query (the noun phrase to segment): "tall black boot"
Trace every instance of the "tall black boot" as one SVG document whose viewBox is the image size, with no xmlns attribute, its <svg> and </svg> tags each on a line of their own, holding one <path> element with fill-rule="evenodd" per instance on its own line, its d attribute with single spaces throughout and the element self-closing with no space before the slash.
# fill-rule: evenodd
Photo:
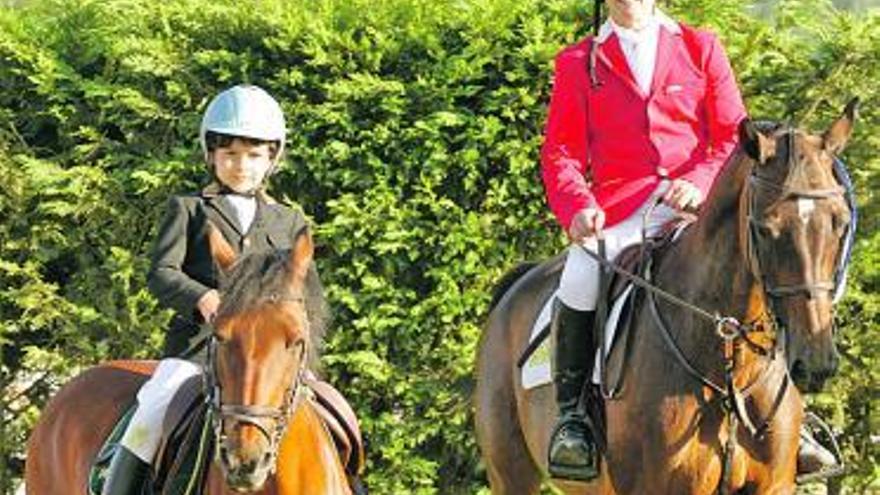
<svg viewBox="0 0 880 495">
<path fill-rule="evenodd" d="M 148 479 L 151 466 L 120 444 L 115 452 L 110 466 L 108 475 L 103 487 L 102 495 L 140 495 Z"/>
<path fill-rule="evenodd" d="M 592 372 L 597 345 L 593 330 L 596 311 L 578 311 L 567 306 L 557 299 L 554 303 L 551 331 L 555 337 L 553 378 L 556 386 L 556 398 L 560 414 L 550 440 L 548 469 L 551 475 L 556 478 L 584 481 L 595 479 L 599 473 L 599 456 L 596 444 L 596 430 L 581 404 L 581 399 L 586 379 Z"/>
</svg>

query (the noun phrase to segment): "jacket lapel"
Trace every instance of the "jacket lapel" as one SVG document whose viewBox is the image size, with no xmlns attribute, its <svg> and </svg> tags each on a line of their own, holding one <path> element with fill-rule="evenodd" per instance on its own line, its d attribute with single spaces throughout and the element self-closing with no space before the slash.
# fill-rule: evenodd
<svg viewBox="0 0 880 495">
<path fill-rule="evenodd" d="M 656 57 L 654 73 L 652 78 L 651 95 L 662 89 L 671 66 L 673 59 L 675 59 L 675 51 L 678 49 L 680 34 L 671 33 L 665 28 L 661 27 L 658 34 L 658 45 Z"/>
<path fill-rule="evenodd" d="M 597 52 L 597 58 L 600 60 L 630 88 L 637 95 L 644 99 L 646 95 L 644 95 L 636 82 L 627 62 L 619 43 L 617 36 L 612 34 L 605 41 L 601 43 Z"/>
<path fill-rule="evenodd" d="M 262 231 L 262 227 L 265 222 L 264 218 L 266 214 L 266 203 L 261 197 L 257 196 L 255 201 L 256 207 L 254 217 L 249 228 L 248 233 Z"/>
<path fill-rule="evenodd" d="M 216 225 L 230 244 L 237 247 L 243 235 L 236 217 L 232 210 L 232 206 L 228 202 L 224 200 L 222 195 L 211 195 L 205 194 L 203 196 L 209 220 L 220 224 Z"/>
</svg>

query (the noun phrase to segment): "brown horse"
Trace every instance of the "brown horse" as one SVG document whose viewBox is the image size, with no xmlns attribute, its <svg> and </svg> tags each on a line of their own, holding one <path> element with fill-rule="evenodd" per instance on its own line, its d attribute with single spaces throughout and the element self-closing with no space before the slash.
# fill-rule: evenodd
<svg viewBox="0 0 880 495">
<path fill-rule="evenodd" d="M 301 384 L 311 346 L 305 278 L 312 259 L 313 243 L 307 230 L 299 234 L 291 250 L 257 254 L 236 261 L 234 251 L 215 229 L 211 234 L 212 254 L 226 275 L 224 299 L 218 313 L 207 372 L 213 414 L 217 455 L 209 470 L 205 494 L 255 493 L 264 494 L 351 494 L 349 484 L 331 435 L 318 416 L 307 389 Z M 92 461 L 123 410 L 132 402 L 140 386 L 146 381 L 157 363 L 146 361 L 116 361 L 88 369 L 63 387 L 47 405 L 29 440 L 26 470 L 26 493 L 37 495 L 87 494 L 87 478 Z"/>
<path fill-rule="evenodd" d="M 740 324 L 717 328 L 713 322 L 664 299 L 643 292 L 634 312 L 632 345 L 619 398 L 605 403 L 607 445 L 599 478 L 588 484 L 556 482 L 566 493 L 630 494 L 709 494 L 718 491 L 747 494 L 790 494 L 795 492 L 796 455 L 803 408 L 799 390 L 789 384 L 789 377 L 802 389 L 814 392 L 835 369 L 838 360 L 833 340 L 832 295 L 843 238 L 851 212 L 833 168 L 834 155 L 840 152 L 851 134 L 856 104 L 855 99 L 826 133 L 820 136 L 787 127 L 743 122 L 740 127 L 740 146 L 716 181 L 699 217 L 670 248 L 655 258 L 650 280 L 657 286 L 706 311 L 735 318 Z M 564 257 L 560 256 L 527 270 L 514 271 L 500 285 L 479 347 L 475 399 L 477 433 L 493 494 L 536 494 L 546 471 L 548 441 L 556 412 L 552 385 L 524 390 L 516 363 L 528 343 L 530 329 L 539 311 L 557 287 Z M 725 394 L 725 363 L 736 363 L 731 374 L 735 394 Z M 739 410 L 740 425 L 731 439 L 729 425 L 739 417 L 726 414 L 725 405 Z M 731 339 L 726 347 L 721 332 Z M 762 431 L 752 434 L 746 425 Z"/>
</svg>

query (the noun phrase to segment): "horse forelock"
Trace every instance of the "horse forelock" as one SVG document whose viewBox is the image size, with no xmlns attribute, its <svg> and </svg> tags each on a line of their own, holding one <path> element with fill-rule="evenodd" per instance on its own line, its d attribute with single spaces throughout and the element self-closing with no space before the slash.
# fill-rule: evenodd
<svg viewBox="0 0 880 495">
<path fill-rule="evenodd" d="M 222 296 L 217 318 L 228 318 L 240 314 L 279 310 L 275 303 L 302 298 L 305 311 L 304 319 L 308 322 L 305 338 L 309 346 L 310 368 L 316 367 L 319 352 L 323 338 L 327 313 L 318 276 L 308 276 L 304 283 L 292 286 L 291 282 L 293 267 L 290 260 L 290 249 L 252 253 L 239 259 L 223 279 L 220 288 Z"/>
<path fill-rule="evenodd" d="M 823 138 L 787 124 L 779 124 L 765 123 L 770 136 L 777 141 L 777 155 L 773 161 L 772 169 L 778 169 L 772 176 L 783 190 L 803 190 L 827 188 L 839 185 L 834 175 L 833 169 L 832 156 L 823 149 Z"/>
<path fill-rule="evenodd" d="M 289 256 L 289 250 L 273 251 L 254 253 L 239 259 L 221 284 L 222 300 L 220 311 L 222 315 L 236 314 L 253 309 L 270 300 L 297 297 L 302 294 L 296 294 L 297 288 L 290 287 L 289 280 L 291 269 L 287 260 Z"/>
</svg>

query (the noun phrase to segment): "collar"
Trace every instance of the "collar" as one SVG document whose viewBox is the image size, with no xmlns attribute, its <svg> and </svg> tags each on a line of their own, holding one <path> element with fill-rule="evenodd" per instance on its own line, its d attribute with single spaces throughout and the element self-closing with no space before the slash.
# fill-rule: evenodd
<svg viewBox="0 0 880 495">
<path fill-rule="evenodd" d="M 677 22 L 672 19 L 659 9 L 655 7 L 653 18 L 656 23 L 671 33 L 676 34 L 681 33 L 681 28 Z M 601 44 L 608 40 L 611 35 L 615 33 L 615 26 L 612 20 L 609 17 L 602 25 L 599 30 L 598 34 L 595 39 L 597 43 Z M 619 29 L 626 29 L 624 28 L 618 28 Z"/>
<path fill-rule="evenodd" d="M 214 198 L 231 193 L 240 195 L 241 196 L 247 196 L 249 195 L 231 192 L 228 188 L 216 180 L 212 180 L 207 186 L 202 189 L 200 193 L 202 197 L 209 198 Z M 260 186 L 251 196 L 266 204 L 272 205 L 278 202 L 266 192 L 264 186 Z"/>
</svg>

